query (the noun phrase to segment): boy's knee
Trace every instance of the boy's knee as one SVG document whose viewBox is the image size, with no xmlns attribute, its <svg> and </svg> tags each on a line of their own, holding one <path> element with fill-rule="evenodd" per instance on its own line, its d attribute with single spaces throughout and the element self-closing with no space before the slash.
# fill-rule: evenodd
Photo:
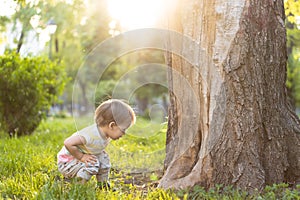
<svg viewBox="0 0 300 200">
<path fill-rule="evenodd" d="M 86 167 L 85 165 L 85 170 L 91 174 L 93 175 L 97 174 L 100 168 L 100 162 L 98 161 L 95 163 L 89 163 Z"/>
<path fill-rule="evenodd" d="M 78 177 L 85 179 L 85 180 L 89 180 L 91 177 L 92 176 L 98 174 L 100 167 L 100 163 L 98 161 L 95 163 L 90 163 L 87 165 L 86 165 L 78 171 L 77 176 Z"/>
<path fill-rule="evenodd" d="M 91 176 L 92 178 L 92 174 L 91 174 L 83 168 L 81 169 L 77 172 L 76 178 L 77 177 L 78 177 L 87 181 L 90 180 Z"/>
</svg>

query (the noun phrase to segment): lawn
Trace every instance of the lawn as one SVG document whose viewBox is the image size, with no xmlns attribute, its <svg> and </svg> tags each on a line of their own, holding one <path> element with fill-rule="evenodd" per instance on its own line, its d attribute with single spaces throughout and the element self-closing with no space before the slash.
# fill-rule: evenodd
<svg viewBox="0 0 300 200">
<path fill-rule="evenodd" d="M 76 131 L 72 118 L 57 119 L 49 118 L 40 125 L 33 135 L 17 138 L 9 138 L 3 133 L 0 134 L 1 139 L 0 148 L 2 152 L 0 159 L 1 166 L 0 171 L 0 185 L 1 197 L 5 199 L 9 198 L 14 199 L 31 199 L 35 198 L 40 199 L 103 199 L 120 198 L 124 199 L 140 198 L 144 198 L 150 187 L 156 183 L 161 173 L 165 154 L 164 153 L 166 126 L 165 124 L 152 124 L 148 121 L 143 119 L 138 119 L 136 126 L 131 128 L 126 135 L 117 141 L 112 141 L 107 150 L 110 155 L 112 165 L 111 176 L 110 174 L 112 186 L 119 192 L 103 191 L 99 191 L 95 190 L 96 181 L 93 178 L 87 185 L 67 184 L 61 181 L 62 177 L 57 171 L 56 162 L 56 155 L 62 146 L 64 139 Z M 150 125 L 152 129 L 146 133 L 144 131 L 149 130 Z M 164 195 L 168 194 L 161 190 Z"/>
<path fill-rule="evenodd" d="M 33 135 L 17 138 L 8 138 L 5 133 L 0 133 L 0 146 L 1 152 L 0 161 L 1 165 L 0 170 L 0 199 L 110 199 L 197 199 L 300 199 L 299 195 L 300 185 L 296 188 L 288 188 L 288 184 L 283 184 L 267 186 L 265 190 L 251 195 L 246 192 L 219 185 L 207 191 L 200 187 L 196 187 L 178 191 L 166 190 L 156 188 L 157 182 L 162 173 L 163 160 L 165 156 L 164 151 L 165 144 L 166 124 L 154 124 L 141 118 L 137 120 L 137 124 L 129 130 L 126 136 L 117 141 L 112 141 L 107 150 L 110 154 L 112 165 L 111 176 L 111 183 L 115 191 L 111 190 L 107 191 L 96 189 L 96 180 L 93 179 L 83 186 L 75 182 L 71 183 L 64 182 L 56 167 L 56 155 L 62 146 L 64 139 L 76 131 L 72 118 L 49 118 L 40 125 Z"/>
</svg>

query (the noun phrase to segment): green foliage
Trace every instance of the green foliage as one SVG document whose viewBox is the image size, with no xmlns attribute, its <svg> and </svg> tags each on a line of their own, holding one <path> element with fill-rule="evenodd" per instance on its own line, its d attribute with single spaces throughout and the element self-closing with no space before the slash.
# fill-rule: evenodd
<svg viewBox="0 0 300 200">
<path fill-rule="evenodd" d="M 216 199 L 241 199 L 245 200 L 246 199 L 250 199 L 248 193 L 244 191 L 232 188 L 231 186 L 225 187 L 224 187 L 221 185 L 216 185 L 216 186 L 212 188 L 207 191 L 202 187 L 198 186 L 196 186 L 183 192 L 184 191 L 180 191 L 178 195 L 180 196 L 185 195 L 186 195 L 186 198 L 192 200 L 201 199 L 205 200 Z"/>
<path fill-rule="evenodd" d="M 296 49 L 295 48 L 291 54 L 290 54 L 287 65 L 287 80 L 286 84 L 288 89 L 289 95 L 293 101 L 293 104 L 298 107 L 300 107 L 300 59 L 300 51 Z"/>
<path fill-rule="evenodd" d="M 275 184 L 271 186 L 266 186 L 262 192 L 254 191 L 253 193 L 249 193 L 240 189 L 235 189 L 231 186 L 216 185 L 216 186 L 206 191 L 203 187 L 195 186 L 189 189 L 185 190 L 181 190 L 176 192 L 178 196 L 182 199 L 197 200 L 197 199 L 210 200 L 218 199 L 231 200 L 275 200 L 279 199 L 290 200 L 296 200 L 300 199 L 300 195 L 299 188 L 300 190 L 300 185 L 293 189 L 289 188 L 288 184 L 283 183 L 281 184 Z"/>
<path fill-rule="evenodd" d="M 288 184 L 284 183 L 280 183 L 282 184 L 275 184 L 268 186 L 266 186 L 264 190 L 261 194 L 257 194 L 258 198 L 256 199 L 280 199 L 289 200 L 300 199 L 300 185 L 297 185 L 296 188 L 292 189 L 290 189 Z"/>
<path fill-rule="evenodd" d="M 71 104 L 72 102 L 73 81 L 76 77 L 78 68 L 81 66 L 83 58 L 97 45 L 105 38 L 109 37 L 108 30 L 109 19 L 105 6 L 106 1 L 91 0 L 87 1 L 83 0 L 61 1 L 55 1 L 51 0 L 47 1 L 32 1 L 16 0 L 19 4 L 15 12 L 11 17 L 10 22 L 16 27 L 20 27 L 22 28 L 12 30 L 17 34 L 10 35 L 18 45 L 18 49 L 21 49 L 24 43 L 28 41 L 30 36 L 33 32 L 37 33 L 36 37 L 38 37 L 42 29 L 44 34 L 48 20 L 53 19 L 57 25 L 57 29 L 43 51 L 44 52 L 37 52 L 42 55 L 47 55 L 49 52 L 49 42 L 52 42 L 52 57 L 60 61 L 64 62 L 67 74 L 72 80 L 67 83 L 67 87 L 71 89 L 64 91 L 64 104 Z M 0 20 L 0 30 L 4 30 L 4 25 L 8 24 L 7 19 L 3 17 Z M 39 18 L 37 26 L 33 28 L 30 22 L 33 16 Z M 81 87 L 82 91 L 81 96 L 86 96 L 83 91 L 88 89 L 88 84 Z M 91 80 L 82 80 L 83 83 L 87 83 Z M 0 44 L 2 37 L 0 32 L 0 34 Z M 23 37 L 20 38 L 21 32 Z"/>
<path fill-rule="evenodd" d="M 40 57 L 32 58 L 22 58 L 18 55 L 14 53 L 6 54 L 0 57 L 0 91 L 1 89 L 0 98 L 0 128 L 10 134 L 15 134 L 20 135 L 31 134 L 45 116 L 45 113 L 51 105 L 57 100 L 57 96 L 61 94 L 66 80 L 66 76 L 63 70 L 63 66 Z"/>
<path fill-rule="evenodd" d="M 297 19 L 297 18 L 295 17 L 300 15 L 300 5 L 299 1 L 295 0 L 285 0 L 284 3 L 285 9 L 285 13 L 287 17 L 287 20 L 292 23 L 295 24 Z"/>
<path fill-rule="evenodd" d="M 95 106 L 96 108 L 102 102 L 111 98 L 112 97 L 112 93 L 116 83 L 116 81 L 111 79 L 109 80 L 104 80 L 99 83 L 98 88 L 100 88 L 96 90 L 95 99 L 96 99 Z"/>
<path fill-rule="evenodd" d="M 137 105 L 138 114 L 146 117 L 149 113 L 148 107 L 152 104 L 167 104 L 168 90 L 166 76 L 167 78 L 167 69 L 164 63 L 163 51 L 148 49 L 146 50 L 137 50 L 124 55 L 113 62 L 105 70 L 101 77 L 94 77 L 100 79 L 101 78 L 97 86 L 96 95 L 96 103 L 101 102 L 111 96 L 115 98 L 131 98 L 133 104 Z M 94 73 L 89 71 L 89 81 L 91 80 Z M 111 49 L 108 49 L 105 56 L 109 57 Z M 101 64 L 101 59 L 95 57 L 95 60 Z M 89 70 L 92 69 L 92 61 L 89 62 Z M 93 71 L 96 72 L 95 68 Z M 89 60 L 94 60 L 90 58 Z M 119 50 L 117 49 L 113 51 Z"/>
<path fill-rule="evenodd" d="M 6 29 L 6 24 L 9 23 L 10 19 L 8 17 L 4 16 L 0 16 L 0 34 L 1 32 L 0 37 L 3 31 L 4 32 Z M 2 42 L 0 39 L 0 44 Z M 1 36 L 0 38 L 1 40 Z"/>
<path fill-rule="evenodd" d="M 47 17 L 49 19 L 51 14 L 57 23 L 58 27 L 55 36 L 60 46 L 59 51 L 54 54 L 55 57 L 63 60 L 66 64 L 66 70 L 68 75 L 72 80 L 66 86 L 71 89 L 65 91 L 65 104 L 72 104 L 72 95 L 75 78 L 81 86 L 78 88 L 81 98 L 79 101 L 83 106 L 87 106 L 85 100 L 90 95 L 85 91 L 94 91 L 94 89 L 91 85 L 91 83 L 96 83 L 99 77 L 98 70 L 96 67 L 98 62 L 101 62 L 102 58 L 97 56 L 97 61 L 89 64 L 88 70 L 86 70 L 84 76 L 77 77 L 77 73 L 84 61 L 84 59 L 92 50 L 96 46 L 105 39 L 109 37 L 109 27 L 108 25 L 110 21 L 106 6 L 106 1 L 92 0 L 87 1 L 81 0 L 74 0 L 71 4 L 61 0 L 57 5 L 50 7 L 51 11 Z"/>
<path fill-rule="evenodd" d="M 291 100 L 291 102 L 294 106 L 299 107 L 300 105 L 300 65 L 299 61 L 300 55 L 299 51 L 300 43 L 300 17 L 299 19 L 300 11 L 300 1 L 290 0 L 285 0 L 285 12 L 286 16 L 287 42 L 287 51 L 288 55 L 287 72 L 287 80 L 286 85 L 288 89 L 288 94 Z"/>
</svg>

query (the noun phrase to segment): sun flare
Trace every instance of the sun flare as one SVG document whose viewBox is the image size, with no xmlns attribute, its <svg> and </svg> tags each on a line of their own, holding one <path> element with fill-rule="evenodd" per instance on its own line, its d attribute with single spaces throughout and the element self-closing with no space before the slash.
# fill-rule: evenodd
<svg viewBox="0 0 300 200">
<path fill-rule="evenodd" d="M 154 27 L 162 13 L 163 9 L 163 0 L 108 0 L 108 9 L 110 14 L 113 19 L 119 23 L 122 29 L 128 30 L 132 29 L 143 28 Z M 110 25 L 113 27 L 113 24 Z"/>
</svg>

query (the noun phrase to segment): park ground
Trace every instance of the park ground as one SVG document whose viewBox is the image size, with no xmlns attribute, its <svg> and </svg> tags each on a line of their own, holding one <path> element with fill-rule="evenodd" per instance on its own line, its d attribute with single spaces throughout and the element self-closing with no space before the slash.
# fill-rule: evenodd
<svg viewBox="0 0 300 200">
<path fill-rule="evenodd" d="M 162 174 L 162 170 L 164 155 L 166 124 L 159 125 L 155 128 L 147 127 L 147 121 L 139 118 L 136 127 L 129 130 L 128 136 L 110 144 L 107 150 L 110 154 L 112 163 L 112 168 L 110 177 L 113 190 L 103 190 L 96 188 L 96 180 L 92 179 L 85 185 L 78 184 L 74 181 L 70 183 L 64 182 L 56 167 L 56 155 L 63 143 L 63 140 L 75 131 L 74 121 L 73 118 L 49 118 L 43 121 L 35 132 L 29 136 L 9 138 L 5 133 L 0 133 L 0 144 L 1 150 L 0 161 L 1 165 L 0 170 L 0 199 L 275 199 L 300 199 L 300 185 L 293 188 L 286 184 L 280 184 L 266 187 L 264 191 L 258 191 L 254 194 L 250 194 L 244 191 L 218 185 L 208 190 L 198 186 L 182 190 L 166 190 L 157 188 L 158 181 Z M 138 134 L 140 130 L 155 130 L 150 137 L 144 137 Z"/>
</svg>

